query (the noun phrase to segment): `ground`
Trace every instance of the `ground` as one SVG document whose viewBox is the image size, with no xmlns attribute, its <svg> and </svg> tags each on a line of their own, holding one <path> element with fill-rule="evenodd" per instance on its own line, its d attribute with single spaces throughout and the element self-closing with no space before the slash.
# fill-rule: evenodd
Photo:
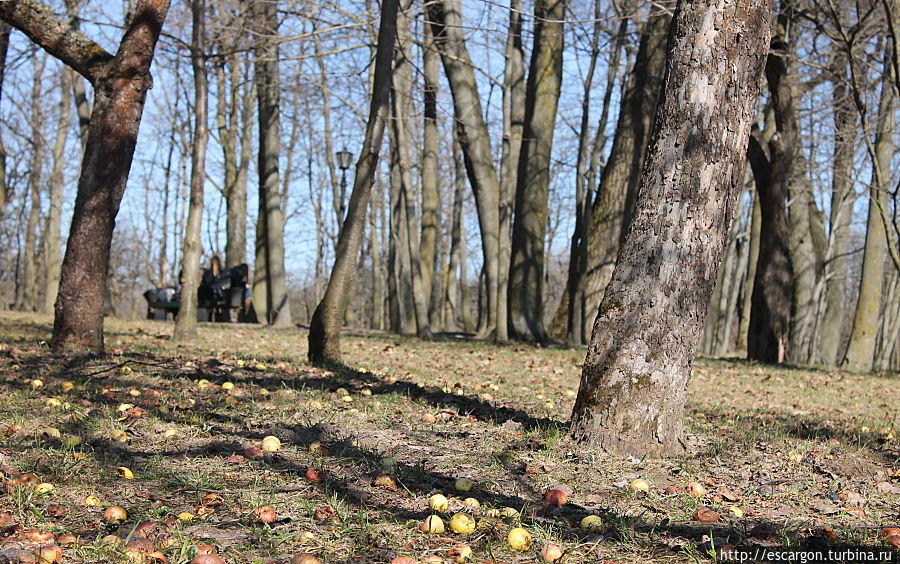
<svg viewBox="0 0 900 564">
<path fill-rule="evenodd" d="M 324 370 L 307 365 L 305 329 L 276 330 L 246 325 L 203 324 L 196 345 L 172 343 L 170 323 L 107 321 L 107 356 L 99 358 L 58 357 L 47 352 L 51 318 L 0 311 L 0 469 L 7 486 L 0 497 L 0 560 L 14 548 L 33 547 L 52 532 L 62 546 L 63 562 L 164 561 L 186 564 L 207 543 L 228 563 L 288 562 L 297 552 L 313 553 L 325 562 L 386 563 L 399 556 L 450 562 L 452 547 L 465 543 L 474 551 L 472 562 L 542 562 L 539 549 L 554 542 L 564 551 L 562 562 L 692 562 L 719 558 L 709 545 L 814 546 L 862 545 L 891 550 L 883 529 L 900 526 L 900 444 L 891 429 L 900 430 L 900 396 L 897 375 L 860 375 L 804 368 L 772 368 L 734 359 L 699 359 L 695 366 L 687 415 L 698 451 L 687 457 L 667 460 L 626 459 L 570 443 L 565 431 L 585 350 L 503 345 L 449 338 L 426 342 L 383 334 L 351 332 L 344 340 L 346 368 Z M 443 521 L 464 510 L 479 521 L 472 534 L 419 532 L 418 525 L 430 514 L 429 497 L 437 492 L 450 499 Z M 523 526 L 534 540 L 529 551 L 513 552 L 506 543 L 509 529 Z M 106 523 L 103 512 L 114 504 L 128 511 L 124 524 Z M 549 489 L 563 490 L 569 503 L 552 508 L 543 501 Z M 268 435 L 280 438 L 281 448 L 273 453 L 257 450 Z M 601 517 L 599 530 L 587 531 L 578 526 L 587 514 Z M 273 523 L 260 522 L 254 510 L 269 505 L 276 511 Z M 454 490 L 458 477 L 475 483 L 468 494 Z M 631 491 L 630 486 L 638 477 L 647 481 L 650 491 Z M 480 500 L 480 509 L 464 508 L 466 496 Z M 99 506 L 86 505 L 87 496 L 99 498 Z"/>
</svg>

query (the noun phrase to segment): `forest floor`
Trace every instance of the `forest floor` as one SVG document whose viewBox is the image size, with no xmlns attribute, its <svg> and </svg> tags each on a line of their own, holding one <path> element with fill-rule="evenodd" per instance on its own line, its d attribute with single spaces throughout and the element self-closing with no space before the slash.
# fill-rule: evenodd
<svg viewBox="0 0 900 564">
<path fill-rule="evenodd" d="M 52 356 L 45 347 L 53 323 L 49 317 L 0 312 L 0 474 L 7 486 L 0 494 L 0 554 L 55 534 L 66 562 L 159 562 L 142 553 L 159 549 L 171 564 L 189 563 L 199 545 L 210 544 L 227 563 L 288 562 L 297 552 L 313 553 L 325 562 L 386 563 L 399 556 L 449 563 L 464 542 L 473 550 L 472 562 L 542 562 L 538 551 L 550 542 L 562 547 L 562 562 L 678 562 L 723 561 L 709 545 L 816 547 L 858 545 L 887 549 L 883 529 L 900 526 L 900 391 L 897 375 L 860 375 L 798 367 L 771 368 L 735 359 L 698 359 L 690 386 L 689 427 L 702 445 L 696 454 L 669 460 L 632 460 L 573 444 L 565 435 L 585 350 L 556 347 L 502 346 L 450 337 L 426 342 L 384 334 L 351 332 L 343 339 L 346 367 L 332 372 L 307 365 L 305 330 L 204 324 L 194 346 L 171 342 L 172 323 L 107 321 L 107 356 L 93 359 Z M 439 492 L 449 498 L 449 510 L 438 513 L 447 524 L 454 513 L 464 511 L 479 521 L 472 534 L 419 532 L 418 524 L 430 514 L 429 497 Z M 523 526 L 534 540 L 528 552 L 513 552 L 506 543 L 509 529 Z M 567 492 L 568 504 L 550 509 L 542 501 L 549 488 Z M 104 522 L 104 511 L 113 504 L 128 510 L 122 524 Z M 591 513 L 603 519 L 598 530 L 582 530 L 580 521 Z M 280 451 L 259 451 L 266 436 L 280 438 Z M 274 507 L 274 522 L 259 521 L 255 509 Z M 650 483 L 648 492 L 630 491 L 629 484 L 639 477 Z M 458 477 L 474 481 L 471 492 L 455 491 Z M 480 509 L 463 507 L 465 497 L 477 498 Z"/>
</svg>

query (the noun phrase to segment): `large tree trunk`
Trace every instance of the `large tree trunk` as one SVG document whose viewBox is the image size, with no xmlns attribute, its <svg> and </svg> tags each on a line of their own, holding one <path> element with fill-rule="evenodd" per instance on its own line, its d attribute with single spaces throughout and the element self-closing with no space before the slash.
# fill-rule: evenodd
<svg viewBox="0 0 900 564">
<path fill-rule="evenodd" d="M 502 105 L 503 109 L 503 133 L 499 187 L 499 245 L 498 286 L 496 328 L 496 341 L 505 343 L 509 338 L 508 290 L 511 244 L 511 230 L 514 194 L 517 181 L 525 114 L 525 93 L 526 89 L 525 74 L 524 51 L 522 39 L 522 17 L 520 0 L 510 0 L 509 21 L 505 50 L 505 58 Z"/>
<path fill-rule="evenodd" d="M 875 358 L 875 348 L 882 294 L 885 261 L 887 254 L 887 234 L 882 216 L 888 208 L 888 192 L 890 188 L 890 166 L 895 147 L 896 121 L 896 93 L 892 84 L 894 70 L 891 64 L 891 48 L 885 51 L 877 122 L 872 181 L 870 186 L 866 236 L 858 299 L 848 346 L 841 366 L 852 371 L 864 372 L 873 370 Z"/>
<path fill-rule="evenodd" d="M 845 83 L 847 64 L 846 56 L 838 56 L 835 64 L 836 75 L 832 83 L 832 104 L 834 116 L 834 138 L 829 244 L 825 262 L 825 310 L 822 322 L 818 356 L 815 360 L 833 367 L 838 363 L 846 325 L 848 285 L 847 281 L 850 265 L 849 252 L 852 232 L 851 227 L 855 197 L 851 176 L 857 136 L 856 121 L 851 98 Z"/>
<path fill-rule="evenodd" d="M 180 307 L 176 317 L 173 339 L 180 342 L 190 342 L 197 337 L 197 326 L 198 290 L 201 280 L 201 267 L 200 262 L 202 249 L 201 232 L 204 197 L 205 171 L 206 154 L 209 134 L 207 122 L 208 114 L 208 84 L 206 75 L 205 32 L 206 4 L 205 0 L 191 0 L 192 23 L 191 59 L 194 84 L 194 107 L 193 114 L 194 122 L 191 158 L 190 190 L 188 215 L 182 249 L 181 284 Z"/>
<path fill-rule="evenodd" d="M 616 130 L 610 154 L 602 174 L 596 200 L 592 207 L 587 237 L 588 260 L 584 283 L 584 315 L 583 335 L 589 335 L 597 310 L 613 272 L 620 247 L 631 212 L 629 204 L 638 185 L 650 132 L 654 119 L 665 63 L 666 34 L 671 18 L 667 11 L 652 11 L 643 27 L 638 53 L 621 100 Z"/>
<path fill-rule="evenodd" d="M 16 309 L 23 311 L 35 311 L 37 303 L 37 250 L 38 228 L 41 212 L 42 177 L 44 160 L 44 130 L 41 104 L 42 98 L 41 94 L 43 73 L 47 57 L 39 54 L 34 60 L 32 93 L 31 122 L 32 155 L 28 183 L 30 200 L 24 235 L 24 247 L 21 254 L 21 273 L 16 286 Z"/>
<path fill-rule="evenodd" d="M 348 292 L 356 265 L 359 248 L 365 223 L 365 217 L 390 106 L 391 70 L 392 55 L 397 31 L 398 0 L 383 0 L 375 60 L 371 103 L 368 121 L 348 207 L 348 212 L 341 230 L 336 251 L 335 261 L 326 291 L 314 314 L 310 325 L 309 342 L 309 361 L 336 363 L 341 362 L 340 343 L 341 320 L 350 297 Z"/>
<path fill-rule="evenodd" d="M 415 334 L 416 322 L 413 295 L 411 266 L 408 237 L 409 237 L 406 198 L 401 150 L 401 145 L 396 124 L 401 118 L 398 112 L 397 102 L 394 98 L 392 102 L 392 115 L 390 131 L 390 182 L 389 186 L 390 204 L 390 238 L 388 255 L 389 285 L 388 283 L 390 331 L 406 335 Z M 395 61 L 394 82 L 398 72 L 405 73 L 402 65 L 398 67 Z"/>
<path fill-rule="evenodd" d="M 61 276 L 59 295 L 56 303 L 52 347 L 57 351 L 103 353 L 103 295 L 106 284 L 113 228 L 130 169 L 147 90 L 151 83 L 149 70 L 158 37 L 169 6 L 169 0 L 140 0 L 125 32 L 116 55 L 112 56 L 82 33 L 57 20 L 50 9 L 35 0 L 0 1 L 0 18 L 27 34 L 33 41 L 89 79 L 94 85 L 95 101 Z"/>
<path fill-rule="evenodd" d="M 635 208 L 620 257 L 598 313 L 572 417 L 572 436 L 608 450 L 641 457 L 667 455 L 684 451 L 682 419 L 690 373 L 708 302 L 718 273 L 744 169 L 745 153 L 770 32 L 769 18 L 771 7 L 766 0 L 742 2 L 679 1 L 670 33 L 663 91 Z"/>
<path fill-rule="evenodd" d="M 291 324 L 290 304 L 287 293 L 284 242 L 284 215 L 279 174 L 280 139 L 280 117 L 278 16 L 275 3 L 259 0 L 252 5 L 254 23 L 257 34 L 254 39 L 255 63 L 255 78 L 257 93 L 259 140 L 258 166 L 260 199 L 260 216 L 257 229 L 257 237 L 263 236 L 264 270 L 257 264 L 254 277 L 265 276 L 265 302 L 259 303 L 254 300 L 257 313 L 264 310 L 267 323 L 277 327 L 285 327 Z M 258 239 L 256 247 L 261 247 Z"/>
<path fill-rule="evenodd" d="M 543 342 L 547 340 L 543 319 L 544 313 L 544 249 L 548 215 L 548 201 L 550 178 L 550 162 L 557 109 L 561 86 L 564 36 L 565 0 L 536 0 L 535 12 L 534 44 L 526 89 L 525 123 L 518 169 L 508 291 L 509 329 L 512 337 L 521 340 Z"/>
<path fill-rule="evenodd" d="M 46 276 L 43 312 L 51 313 L 58 294 L 61 262 L 61 222 L 63 198 L 65 189 L 64 169 L 67 162 L 65 151 L 69 131 L 71 98 L 70 84 L 77 78 L 71 69 L 64 67 L 60 73 L 61 85 L 56 135 L 52 151 L 53 161 L 49 185 L 49 202 L 44 239 L 44 249 Z"/>
<path fill-rule="evenodd" d="M 498 302 L 499 258 L 499 221 L 500 189 L 492 159 L 492 152 L 488 130 L 485 122 L 472 63 L 464 39 L 459 0 L 441 0 L 428 4 L 428 16 L 454 101 L 454 112 L 459 140 L 464 156 L 467 173 L 475 196 L 481 235 L 486 286 L 485 321 L 481 329 L 485 336 L 495 331 Z"/>
<path fill-rule="evenodd" d="M 787 358 L 794 280 L 786 204 L 788 188 L 792 176 L 794 156 L 799 145 L 799 136 L 796 124 L 790 86 L 787 75 L 786 46 L 780 38 L 775 38 L 766 63 L 766 76 L 772 100 L 772 107 L 777 133 L 764 147 L 755 137 L 750 141 L 749 155 L 760 202 L 761 216 L 760 247 L 753 288 L 751 311 L 748 332 L 748 359 L 778 364 Z"/>
</svg>

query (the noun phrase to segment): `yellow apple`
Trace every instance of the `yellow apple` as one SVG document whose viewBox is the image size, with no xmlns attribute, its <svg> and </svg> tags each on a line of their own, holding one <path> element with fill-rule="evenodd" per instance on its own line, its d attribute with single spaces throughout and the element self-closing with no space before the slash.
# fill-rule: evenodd
<svg viewBox="0 0 900 564">
<path fill-rule="evenodd" d="M 649 483 L 645 480 L 641 478 L 637 478 L 639 479 L 632 480 L 629 485 L 629 489 L 636 492 L 641 491 L 648 492 L 650 488 Z"/>
<path fill-rule="evenodd" d="M 517 527 L 510 530 L 507 537 L 507 543 L 512 549 L 518 552 L 523 552 L 529 549 L 532 541 L 531 536 L 525 528 Z"/>
<path fill-rule="evenodd" d="M 475 520 L 465 513 L 456 513 L 451 519 L 449 525 L 452 530 L 463 535 L 468 534 L 474 531 L 476 526 Z"/>
<path fill-rule="evenodd" d="M 473 489 L 475 484 L 474 481 L 468 478 L 458 478 L 455 482 L 454 486 L 457 491 L 465 492 L 469 492 Z"/>
<path fill-rule="evenodd" d="M 444 495 L 440 494 L 433 494 L 429 499 L 429 507 L 434 511 L 438 511 L 442 512 L 447 511 L 449 504 L 448 499 Z"/>
<path fill-rule="evenodd" d="M 595 515 L 588 515 L 581 520 L 580 525 L 581 528 L 590 531 L 598 531 L 602 529 L 603 524 L 602 520 L 599 516 Z"/>
<path fill-rule="evenodd" d="M 281 442 L 277 437 L 273 436 L 266 436 L 262 442 L 262 450 L 268 452 L 274 452 L 278 451 L 281 447 Z"/>
<path fill-rule="evenodd" d="M 421 522 L 419 526 L 419 530 L 430 534 L 442 534 L 445 530 L 444 523 L 440 517 L 436 515 L 430 515 Z"/>
</svg>

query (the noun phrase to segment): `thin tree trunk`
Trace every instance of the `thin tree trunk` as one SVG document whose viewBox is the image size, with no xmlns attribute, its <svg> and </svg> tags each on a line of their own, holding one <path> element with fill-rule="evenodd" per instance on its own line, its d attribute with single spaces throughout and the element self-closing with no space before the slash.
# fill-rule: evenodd
<svg viewBox="0 0 900 564">
<path fill-rule="evenodd" d="M 382 330 L 384 326 L 384 281 L 382 263 L 380 237 L 378 229 L 378 220 L 381 215 L 382 188 L 376 183 L 376 188 L 371 199 L 370 228 L 370 247 L 372 262 L 372 313 L 370 323 L 372 329 Z"/>
<path fill-rule="evenodd" d="M 535 12 L 534 44 L 526 89 L 525 123 L 518 169 L 508 291 L 508 311 L 511 336 L 520 340 L 544 342 L 548 339 L 544 326 L 544 248 L 548 217 L 548 204 L 552 143 L 562 79 L 564 34 L 562 21 L 565 17 L 566 0 L 536 0 Z"/>
<path fill-rule="evenodd" d="M 268 1 L 256 1 L 252 7 L 257 36 L 254 37 L 255 63 L 255 78 L 257 93 L 259 140 L 258 168 L 260 197 L 260 219 L 266 219 L 257 223 L 257 237 L 263 236 L 264 269 L 256 268 L 256 275 L 263 273 L 265 280 L 265 302 L 255 307 L 264 306 L 266 322 L 279 328 L 291 325 L 290 305 L 287 294 L 284 249 L 284 215 L 279 174 L 280 139 L 279 45 L 277 40 L 278 28 L 278 17 L 275 4 Z"/>
<path fill-rule="evenodd" d="M 208 114 L 208 86 L 206 72 L 206 50 L 205 32 L 206 0 L 191 0 L 192 24 L 191 59 L 194 83 L 194 136 L 192 144 L 189 206 L 182 253 L 181 299 L 174 330 L 173 339 L 180 342 L 191 342 L 197 337 L 197 294 L 201 279 L 201 229 L 204 200 L 205 168 L 206 155 L 209 133 L 207 124 Z"/>
<path fill-rule="evenodd" d="M 666 12 L 651 8 L 651 13 L 643 28 L 637 56 L 621 101 L 618 120 L 610 154 L 602 174 L 597 196 L 592 207 L 587 239 L 588 259 L 584 285 L 584 300 L 585 322 L 583 332 L 586 336 L 594 324 L 594 317 L 613 272 L 630 214 L 629 204 L 633 197 L 629 195 L 636 191 L 655 114 L 665 63 L 666 34 L 672 17 Z"/>
<path fill-rule="evenodd" d="M 63 68 L 60 74 L 61 85 L 56 136 L 52 152 L 53 162 L 49 185 L 49 204 L 44 239 L 44 249 L 46 277 L 43 312 L 51 313 L 58 293 L 61 261 L 61 223 L 62 207 L 65 185 L 64 170 L 66 162 L 65 148 L 70 122 L 71 93 L 70 88 L 71 81 L 78 79 L 70 68 Z"/>
<path fill-rule="evenodd" d="M 28 173 L 30 202 L 25 228 L 21 265 L 21 276 L 16 287 L 16 309 L 23 311 L 35 311 L 37 304 L 37 233 L 41 212 L 42 177 L 44 160 L 44 131 L 43 124 L 41 87 L 46 58 L 43 54 L 38 54 L 34 59 L 31 116 L 31 134 L 32 156 L 30 169 Z"/>
<path fill-rule="evenodd" d="M 6 62 L 10 37 L 11 26 L 4 21 L 0 21 L 0 100 L 2 100 L 3 87 L 5 78 Z M 8 198 L 9 189 L 7 184 L 6 163 L 7 154 L 2 141 L 4 136 L 0 135 L 0 215 L 4 211 Z"/>
<path fill-rule="evenodd" d="M 708 302 L 721 262 L 743 173 L 746 147 L 768 44 L 770 4 L 764 0 L 742 3 L 698 1 L 679 1 L 670 35 L 663 92 L 635 207 L 619 261 L 600 307 L 572 417 L 572 436 L 608 450 L 642 457 L 684 453 L 682 417 L 691 369 Z"/>
<path fill-rule="evenodd" d="M 53 12 L 35 0 L 19 0 L 15 2 L 0 2 L 0 18 L 26 33 L 33 41 L 86 77 L 94 83 L 95 101 L 65 256 L 61 270 L 60 289 L 56 304 L 52 348 L 57 351 L 103 353 L 103 294 L 106 284 L 113 227 L 130 169 L 147 89 L 150 85 L 149 69 L 157 40 L 169 6 L 168 0 L 141 0 L 114 57 L 82 33 L 57 20 Z"/>
<path fill-rule="evenodd" d="M 398 16 L 398 42 L 394 55 L 394 65 L 392 98 L 393 112 L 392 129 L 395 153 L 395 168 L 391 178 L 399 194 L 398 202 L 392 202 L 392 209 L 399 211 L 396 224 L 398 232 L 397 244 L 404 247 L 396 249 L 400 255 L 402 268 L 406 270 L 400 281 L 406 316 L 404 323 L 407 329 L 414 327 L 416 335 L 421 338 L 430 338 L 427 298 L 422 283 L 418 233 L 414 227 L 416 214 L 413 193 L 411 124 L 411 105 L 413 84 L 412 63 L 408 58 L 411 53 L 412 43 L 409 36 L 409 18 L 402 9 Z"/>
<path fill-rule="evenodd" d="M 522 36 L 521 0 L 510 0 L 509 22 L 505 50 L 505 59 L 503 89 L 503 137 L 501 159 L 501 176 L 499 184 L 499 250 L 496 337 L 497 342 L 504 342 L 509 339 L 508 314 L 508 290 L 511 244 L 511 233 L 514 192 L 517 180 L 525 115 L 525 63 Z"/>
<path fill-rule="evenodd" d="M 888 194 L 890 179 L 890 166 L 895 147 L 896 119 L 896 94 L 892 83 L 894 70 L 891 64 L 891 48 L 885 51 L 874 151 L 877 162 L 873 163 L 876 170 L 870 186 L 864 254 L 858 299 L 847 351 L 841 365 L 849 371 L 866 372 L 873 370 L 875 358 L 875 347 L 881 303 L 885 261 L 887 254 L 887 235 L 881 213 L 888 208 Z"/>
<path fill-rule="evenodd" d="M 489 335 L 495 331 L 498 305 L 499 256 L 499 219 L 500 189 L 492 159 L 492 152 L 488 130 L 485 122 L 472 63 L 464 39 L 459 0 L 441 0 L 428 4 L 428 15 L 436 45 L 439 50 L 454 102 L 454 112 L 459 140 L 464 155 L 467 172 L 475 197 L 481 234 L 484 268 L 486 276 L 487 298 L 484 310 L 485 322 L 481 328 L 482 335 Z"/>
<path fill-rule="evenodd" d="M 414 334 L 416 323 L 412 291 L 412 279 L 409 252 L 406 192 L 404 188 L 403 167 L 401 163 L 401 145 L 396 124 L 400 119 L 396 100 L 393 100 L 391 109 L 390 146 L 390 183 L 389 187 L 390 203 L 390 238 L 388 258 L 389 264 L 389 273 L 390 331 L 401 334 Z M 398 69 L 396 63 L 394 73 L 403 72 L 403 65 Z"/>
<path fill-rule="evenodd" d="M 738 334 L 736 348 L 743 351 L 747 350 L 749 323 L 752 307 L 752 295 L 759 255 L 762 216 L 759 196 L 754 182 L 754 187 L 752 191 L 752 205 L 748 236 L 749 242 L 746 273 L 741 291 L 741 305 Z"/>
<path fill-rule="evenodd" d="M 430 28 L 426 23 L 424 27 L 425 42 L 423 52 L 424 104 L 423 146 L 421 165 L 422 206 L 421 215 L 421 233 L 419 247 L 419 257 L 422 292 L 428 303 L 429 326 L 436 324 L 439 309 L 434 299 L 434 288 L 437 284 L 436 269 L 437 241 L 440 223 L 438 208 L 440 203 L 438 184 L 438 164 L 440 148 L 440 135 L 437 124 L 437 100 L 440 69 L 440 57 L 435 48 Z"/>
<path fill-rule="evenodd" d="M 852 231 L 851 224 L 855 199 L 851 176 L 857 136 L 856 131 L 856 121 L 851 99 L 845 83 L 847 62 L 846 57 L 838 57 L 837 68 L 838 74 L 832 84 L 832 103 L 834 115 L 834 145 L 832 167 L 832 189 L 830 211 L 830 232 L 828 252 L 825 262 L 825 309 L 822 323 L 818 358 L 816 360 L 829 366 L 835 366 L 838 362 L 846 326 L 849 266 L 849 254 Z"/>
<path fill-rule="evenodd" d="M 397 32 L 398 0 L 383 0 L 376 52 L 372 97 L 366 133 L 358 162 L 347 215 L 340 233 L 333 269 L 324 297 L 317 307 L 311 322 L 309 337 L 309 361 L 336 363 L 341 362 L 340 345 L 340 325 L 350 297 L 347 291 L 354 271 L 365 222 L 365 216 L 390 106 L 391 68 L 392 54 Z"/>
</svg>

